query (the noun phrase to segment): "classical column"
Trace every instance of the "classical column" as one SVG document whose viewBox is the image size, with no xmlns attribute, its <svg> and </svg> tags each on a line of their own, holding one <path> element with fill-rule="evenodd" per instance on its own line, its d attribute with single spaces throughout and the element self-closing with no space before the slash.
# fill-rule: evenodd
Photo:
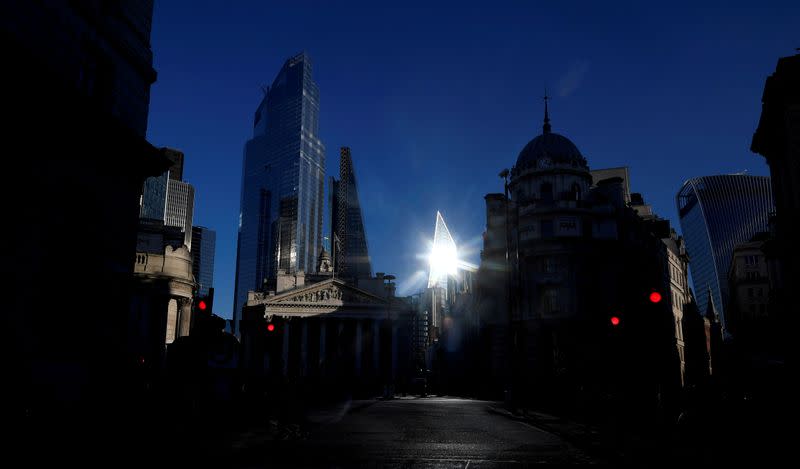
<svg viewBox="0 0 800 469">
<path fill-rule="evenodd" d="M 288 376 L 289 354 L 290 325 L 288 321 L 284 321 L 283 335 L 282 348 L 282 374 L 284 377 Z"/>
<path fill-rule="evenodd" d="M 355 376 L 360 376 L 361 372 L 362 362 L 362 320 L 356 320 L 355 343 Z"/>
<path fill-rule="evenodd" d="M 190 333 L 192 321 L 191 312 L 192 302 L 190 298 L 177 298 L 178 314 L 178 337 L 188 336 Z"/>
<path fill-rule="evenodd" d="M 166 344 L 171 344 L 179 335 L 179 309 L 177 301 L 175 298 L 170 298 L 167 304 L 166 320 L 165 341 Z"/>
</svg>

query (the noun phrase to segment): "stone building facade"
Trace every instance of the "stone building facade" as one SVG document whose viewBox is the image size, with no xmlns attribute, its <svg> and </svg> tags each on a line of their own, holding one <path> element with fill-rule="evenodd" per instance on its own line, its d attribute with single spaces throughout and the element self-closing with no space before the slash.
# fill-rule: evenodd
<svg viewBox="0 0 800 469">
<path fill-rule="evenodd" d="M 396 387 L 404 388 L 411 375 L 413 358 L 412 335 L 413 309 L 408 301 L 394 296 L 394 284 L 381 273 L 362 285 L 355 286 L 333 276 L 330 256 L 324 250 L 319 259 L 317 274 L 279 272 L 276 291 L 250 291 L 241 318 L 242 365 L 249 382 L 268 382 L 272 389 L 289 384 L 298 385 L 309 393 L 319 395 L 323 385 L 326 392 L 347 391 L 370 395 Z"/>
<path fill-rule="evenodd" d="M 130 308 L 130 333 L 128 337 L 129 348 L 148 369 L 155 371 L 163 366 L 166 347 L 180 337 L 189 335 L 192 325 L 192 304 L 197 285 L 193 273 L 192 256 L 187 246 L 183 242 L 185 234 L 177 227 L 166 227 L 159 223 L 143 221 L 140 226 L 135 260 L 133 296 Z"/>
</svg>

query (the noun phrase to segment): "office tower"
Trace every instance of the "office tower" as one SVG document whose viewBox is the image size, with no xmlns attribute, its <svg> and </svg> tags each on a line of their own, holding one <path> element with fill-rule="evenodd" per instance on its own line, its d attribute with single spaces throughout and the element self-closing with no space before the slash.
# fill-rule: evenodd
<svg viewBox="0 0 800 469">
<path fill-rule="evenodd" d="M 184 156 L 183 152 L 168 148 L 162 148 L 163 153 L 171 163 L 169 169 L 158 176 L 147 178 L 144 183 L 140 206 L 140 219 L 161 220 L 167 226 L 180 228 L 184 235 L 184 243 L 191 251 L 192 243 L 192 229 L 194 194 L 194 187 L 182 180 Z"/>
<path fill-rule="evenodd" d="M 164 222 L 165 226 L 171 226 L 180 228 L 184 234 L 184 243 L 191 252 L 192 246 L 192 230 L 194 195 L 194 187 L 186 182 L 169 179 L 168 184 Z"/>
<path fill-rule="evenodd" d="M 727 277 L 735 246 L 748 240 L 758 232 L 767 231 L 769 214 L 773 210 L 772 197 L 769 177 L 733 174 L 692 178 L 684 183 L 676 197 L 677 208 L 689 258 L 693 284 L 697 299 L 699 311 L 704 314 L 707 308 L 709 295 L 704 294 L 710 289 L 717 311 L 725 328 L 725 308 L 728 298 L 728 284 Z"/>
<path fill-rule="evenodd" d="M 216 238 L 216 232 L 205 227 L 195 225 L 192 229 L 192 255 L 193 263 L 192 267 L 195 280 L 198 284 L 198 291 L 200 295 L 208 295 L 209 289 L 213 287 L 213 276 Z"/>
<path fill-rule="evenodd" d="M 361 278 L 371 277 L 371 264 L 368 249 L 362 213 L 360 204 L 350 148 L 343 146 L 340 150 L 340 180 L 331 178 L 331 216 L 332 246 L 336 272 L 344 277 Z"/>
<path fill-rule="evenodd" d="M 249 291 L 261 289 L 264 282 L 275 280 L 278 270 L 290 272 L 313 272 L 322 246 L 325 156 L 323 144 L 318 137 L 319 105 L 319 90 L 312 77 L 312 64 L 306 53 L 300 53 L 286 61 L 271 86 L 264 91 L 264 96 L 255 113 L 253 137 L 245 144 L 237 246 L 237 259 L 234 307 L 234 329 L 238 334 L 238 322 Z"/>
</svg>

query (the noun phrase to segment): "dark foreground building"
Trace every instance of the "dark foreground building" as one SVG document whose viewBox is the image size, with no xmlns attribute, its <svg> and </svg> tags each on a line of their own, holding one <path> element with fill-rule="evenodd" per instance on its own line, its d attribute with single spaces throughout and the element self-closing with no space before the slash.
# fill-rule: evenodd
<svg viewBox="0 0 800 469">
<path fill-rule="evenodd" d="M 677 352 L 668 263 L 668 247 L 662 239 L 671 237 L 668 221 L 655 218 L 644 220 L 625 202 L 630 199 L 624 178 L 614 176 L 594 182 L 585 158 L 569 139 L 552 131 L 546 110 L 542 134 L 530 141 L 521 151 L 513 168 L 500 174 L 507 179 L 506 194 L 486 195 L 487 223 L 475 295 L 477 307 L 481 309 L 482 341 L 485 374 L 494 378 L 483 383 L 504 383 L 505 389 L 486 389 L 489 394 L 505 390 L 505 396 L 516 402 L 541 405 L 548 402 L 573 412 L 623 408 L 631 410 L 630 416 L 662 415 L 674 405 L 680 384 L 680 368 Z"/>
<path fill-rule="evenodd" d="M 767 259 L 777 263 L 776 280 L 773 285 L 774 302 L 774 313 L 777 320 L 783 323 L 783 334 L 778 338 L 785 353 L 788 352 L 788 342 L 794 328 L 789 327 L 789 319 L 797 309 L 794 291 L 800 283 L 800 250 L 797 246 L 797 241 L 800 237 L 800 154 L 800 54 L 779 59 L 775 72 L 767 78 L 762 98 L 763 105 L 759 123 L 752 140 L 751 150 L 763 156 L 770 168 L 775 211 L 770 220 L 771 239 L 765 243 L 764 249 Z"/>
<path fill-rule="evenodd" d="M 6 291 L 3 316 L 3 354 L 10 359 L 3 378 L 4 406 L 32 418 L 54 418 L 59 410 L 98 407 L 136 389 L 133 379 L 143 363 L 129 351 L 129 306 L 137 233 L 140 194 L 145 177 L 160 175 L 171 163 L 145 140 L 151 84 L 156 80 L 149 43 L 153 3 L 148 0 L 137 2 L 2 2 L 0 9 L 0 41 L 5 65 L 0 84 L 6 120 L 3 127 L 4 161 L 7 179 L 2 186 L 6 220 L 13 220 L 13 229 L 5 229 L 8 249 L 3 266 Z"/>
</svg>

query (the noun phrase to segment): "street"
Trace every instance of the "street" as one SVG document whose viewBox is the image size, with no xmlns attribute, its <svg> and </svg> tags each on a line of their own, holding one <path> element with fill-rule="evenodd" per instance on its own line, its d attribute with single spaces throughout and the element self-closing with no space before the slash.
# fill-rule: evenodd
<svg viewBox="0 0 800 469">
<path fill-rule="evenodd" d="M 287 439 L 259 438 L 258 432 L 236 436 L 231 443 L 232 458 L 225 458 L 226 462 L 237 467 L 446 467 L 450 468 L 483 467 L 523 467 L 535 464 L 566 466 L 594 463 L 584 453 L 555 435 L 516 420 L 489 412 L 491 402 L 450 398 L 419 398 L 347 403 L 339 408 L 307 416 L 313 422 L 309 431 L 281 437 Z"/>
</svg>

